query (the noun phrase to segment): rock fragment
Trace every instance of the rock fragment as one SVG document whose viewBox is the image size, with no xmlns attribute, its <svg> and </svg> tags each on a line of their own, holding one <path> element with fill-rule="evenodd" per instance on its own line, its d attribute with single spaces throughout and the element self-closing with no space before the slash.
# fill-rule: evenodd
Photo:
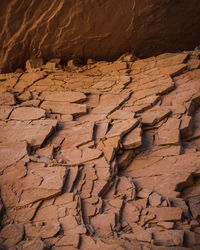
<svg viewBox="0 0 200 250">
<path fill-rule="evenodd" d="M 22 121 L 31 120 L 37 120 L 45 117 L 45 110 L 41 109 L 42 108 L 25 107 L 20 107 L 15 109 L 14 109 L 12 113 L 11 114 L 10 119 L 13 120 L 18 120 Z"/>
<path fill-rule="evenodd" d="M 24 233 L 24 226 L 21 224 L 9 224 L 3 228 L 0 233 L 0 240 L 3 245 L 8 248 L 13 247 L 15 247 L 17 243 L 18 243 L 22 240 Z"/>
</svg>

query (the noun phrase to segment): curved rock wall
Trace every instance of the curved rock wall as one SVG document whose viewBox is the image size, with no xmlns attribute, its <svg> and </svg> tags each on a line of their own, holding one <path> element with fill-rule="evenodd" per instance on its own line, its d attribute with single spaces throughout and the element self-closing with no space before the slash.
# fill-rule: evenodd
<svg viewBox="0 0 200 250">
<path fill-rule="evenodd" d="M 198 45 L 200 40 L 200 34 L 199 30 L 200 24 L 200 4 L 199 0 L 183 0 L 179 1 L 161 0 L 127 0 L 123 1 L 117 0 L 100 0 L 96 1 L 92 0 L 45 0 L 41 1 L 33 0 L 1 0 L 0 8 L 0 72 L 12 71 L 19 67 L 24 66 L 25 61 L 29 58 L 35 56 L 40 56 L 47 60 L 53 57 L 59 57 L 65 60 L 72 57 L 95 58 L 93 59 L 110 60 L 115 59 L 123 53 L 128 51 L 133 52 L 139 57 L 145 57 L 165 52 L 190 49 Z"/>
</svg>

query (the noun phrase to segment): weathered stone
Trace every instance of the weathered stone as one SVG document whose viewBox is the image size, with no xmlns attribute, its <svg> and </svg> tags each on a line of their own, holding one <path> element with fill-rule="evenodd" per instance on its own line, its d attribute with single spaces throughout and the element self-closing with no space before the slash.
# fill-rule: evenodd
<svg viewBox="0 0 200 250">
<path fill-rule="evenodd" d="M 134 206 L 128 203 L 127 202 L 123 209 L 122 214 L 123 221 L 124 220 L 131 226 L 133 225 L 131 224 L 135 224 L 134 223 L 139 221 L 140 214 L 140 210 L 139 210 Z"/>
<path fill-rule="evenodd" d="M 200 69 L 184 72 L 189 55 L 194 52 L 185 52 L 174 54 L 166 54 L 125 64 L 119 62 L 100 62 L 83 66 L 80 59 L 73 59 L 74 66 L 64 68 L 60 67 L 56 68 L 56 62 L 32 70 L 39 73 L 11 74 L 0 76 L 0 88 L 8 102 L 16 95 L 16 101 L 21 104 L 1 104 L 4 120 L 0 120 L 0 144 L 3 162 L 0 177 L 1 199 L 0 207 L 3 225 L 23 223 L 26 229 L 22 239 L 15 246 L 21 249 L 35 248 L 70 249 L 89 245 L 83 242 L 91 237 L 84 237 L 86 233 L 95 234 L 94 244 L 90 240 L 92 248 L 131 248 L 142 244 L 143 248 L 150 245 L 154 248 L 170 248 L 182 246 L 182 230 L 184 230 L 184 245 L 191 248 L 198 246 L 199 226 L 199 163 L 200 138 L 199 85 Z M 64 110 L 66 106 L 77 105 L 84 100 L 87 113 L 83 117 L 73 113 L 61 114 L 52 112 L 48 106 L 46 116 L 38 117 L 30 110 L 40 110 L 40 104 L 51 103 L 53 108 Z M 17 115 L 15 119 L 30 118 L 23 121 L 13 120 L 12 115 L 21 110 L 25 110 L 24 115 Z M 71 238 L 81 236 L 82 241 L 75 240 Z M 7 239 L 0 237 L 2 246 Z M 135 127 L 140 121 L 142 126 Z M 30 144 L 30 151 L 25 147 Z M 38 239 L 45 239 L 45 243 Z M 101 235 L 105 238 L 100 240 Z"/>
<path fill-rule="evenodd" d="M 69 166 L 72 165 L 77 165 L 86 162 L 96 159 L 97 159 L 102 155 L 102 151 L 101 151 L 97 149 L 84 148 L 81 150 L 76 148 L 72 148 L 64 150 L 66 149 L 61 150 L 59 154 L 59 158 L 65 161 Z"/>
<path fill-rule="evenodd" d="M 19 223 L 26 223 L 30 222 L 33 218 L 37 211 L 37 210 L 41 204 L 41 201 L 37 201 L 39 202 L 36 202 L 25 207 L 21 207 L 21 208 L 16 210 L 15 215 L 15 221 L 17 221 Z"/>
<path fill-rule="evenodd" d="M 130 119 L 134 118 L 135 114 L 132 112 L 130 112 L 122 110 L 118 110 L 112 113 L 112 114 L 108 116 L 109 119 L 116 120 L 123 120 Z"/>
<path fill-rule="evenodd" d="M 29 100 L 27 101 L 26 101 L 20 104 L 20 107 L 38 107 L 40 103 L 40 100 Z"/>
<path fill-rule="evenodd" d="M 80 103 L 86 100 L 86 95 L 84 93 L 71 91 L 67 91 L 65 92 L 43 92 L 41 96 L 42 100 L 44 98 L 45 101 L 62 102 L 76 103 Z"/>
<path fill-rule="evenodd" d="M 100 140 L 100 139 L 104 138 L 108 130 L 109 122 L 98 122 L 97 124 L 96 122 L 96 127 L 94 135 L 96 141 Z"/>
<path fill-rule="evenodd" d="M 2 229 L 0 233 L 0 238 L 4 239 L 3 240 L 3 245 L 7 247 L 7 248 L 16 246 L 16 244 L 22 240 L 24 233 L 24 226 L 21 224 L 9 224 Z"/>
<path fill-rule="evenodd" d="M 139 231 L 134 234 L 136 238 L 138 241 L 151 242 L 152 238 L 152 233 L 147 231 L 148 230 L 141 230 L 143 231 Z"/>
<path fill-rule="evenodd" d="M 80 104 L 65 102 L 61 102 L 61 103 L 53 101 L 45 101 L 41 104 L 41 108 L 45 109 L 48 113 L 49 112 L 60 114 L 70 114 L 74 116 L 82 115 L 87 113 L 87 108 L 85 104 Z"/>
<path fill-rule="evenodd" d="M 104 155 L 104 156 L 108 162 L 111 162 L 113 159 L 115 155 L 115 151 L 114 147 L 110 146 L 105 146 L 107 147 L 104 147 L 102 151 L 103 151 Z"/>
<path fill-rule="evenodd" d="M 74 127 L 67 130 L 63 134 L 65 137 L 65 139 L 61 146 L 64 148 L 70 148 L 79 146 L 87 143 L 93 140 L 93 136 L 94 124 L 93 122 L 88 122 Z"/>
<path fill-rule="evenodd" d="M 43 239 L 52 237 L 56 235 L 59 231 L 60 230 L 60 226 L 59 223 L 51 221 L 52 222 L 48 222 L 48 221 L 43 224 L 41 221 L 41 223 L 31 224 L 26 224 L 25 227 L 26 235 L 31 238 L 39 238 L 37 239 L 43 238 Z"/>
<path fill-rule="evenodd" d="M 132 161 L 135 155 L 135 154 L 134 150 L 130 149 L 131 150 L 126 150 L 122 153 L 124 154 L 119 155 L 117 158 L 118 167 L 120 170 L 125 169 L 127 168 Z"/>
<path fill-rule="evenodd" d="M 140 127 L 133 129 L 133 130 L 124 136 L 122 140 L 122 147 L 125 149 L 132 149 L 140 147 L 142 144 L 142 139 L 141 137 L 142 129 Z"/>
<path fill-rule="evenodd" d="M 165 221 L 157 223 L 157 225 L 167 229 L 172 229 L 174 226 L 174 222 L 168 222 Z"/>
<path fill-rule="evenodd" d="M 154 213 L 156 216 L 155 222 L 156 221 L 180 221 L 182 217 L 182 209 L 177 207 L 168 207 L 152 208 L 151 207 L 147 209 L 150 213 Z"/>
<path fill-rule="evenodd" d="M 7 167 L 15 163 L 27 155 L 27 143 L 25 142 L 14 142 L 16 143 L 10 142 L 11 143 L 7 142 L 8 143 L 0 143 L 0 169 L 3 170 Z"/>
<path fill-rule="evenodd" d="M 182 138 L 186 138 L 192 136 L 192 117 L 188 116 L 183 116 L 181 119 L 180 133 L 181 137 Z"/>
<path fill-rule="evenodd" d="M 15 98 L 13 94 L 9 92 L 3 92 L 5 93 L 1 93 L 0 100 L 0 105 L 11 105 L 15 104 Z"/>
<path fill-rule="evenodd" d="M 39 108 L 27 107 L 21 107 L 14 109 L 12 113 L 11 114 L 10 119 L 13 120 L 19 120 L 23 121 L 30 120 L 35 120 L 40 119 L 44 117 L 45 117 L 45 110 Z"/>
<path fill-rule="evenodd" d="M 30 241 L 27 241 L 26 243 L 26 240 L 22 246 L 22 249 L 25 250 L 35 250 L 35 249 L 39 250 L 43 250 L 47 248 L 47 245 L 41 240 L 34 240 Z"/>
<path fill-rule="evenodd" d="M 169 231 L 155 232 L 154 235 L 154 241 L 156 245 L 174 246 L 182 246 L 183 244 L 184 235 L 184 231 L 180 230 L 167 230 Z"/>
<path fill-rule="evenodd" d="M 26 68 L 28 72 L 31 72 L 31 70 L 37 68 L 41 68 L 44 63 L 43 59 L 41 58 L 32 58 L 26 61 Z"/>
<path fill-rule="evenodd" d="M 152 191 L 147 189 L 143 189 L 137 193 L 137 197 L 142 198 L 148 198 L 149 196 L 152 192 Z"/>
<path fill-rule="evenodd" d="M 169 110 L 164 110 L 160 109 L 162 110 L 154 110 L 146 112 L 141 116 L 142 120 L 142 124 L 147 125 L 154 125 L 165 118 L 166 117 L 172 112 Z"/>
<path fill-rule="evenodd" d="M 104 214 L 100 214 L 96 216 L 91 218 L 91 224 L 94 228 L 97 233 L 102 236 L 108 236 L 112 234 L 112 231 L 114 231 L 116 226 L 117 221 L 116 216 L 116 214 L 111 212 L 112 213 Z"/>
<path fill-rule="evenodd" d="M 160 128 L 159 128 L 158 132 L 158 136 L 159 144 L 161 145 L 174 144 L 178 144 L 179 142 L 179 131 L 180 121 L 179 119 L 171 118 Z"/>
<path fill-rule="evenodd" d="M 107 138 L 112 137 L 118 136 L 122 137 L 129 132 L 138 124 L 138 120 L 136 119 L 129 119 L 127 120 L 114 122 L 113 127 L 107 132 L 106 136 Z"/>
<path fill-rule="evenodd" d="M 195 198 L 190 198 L 189 201 L 189 205 L 193 218 L 196 219 L 200 217 L 200 202 L 198 197 L 193 197 Z"/>
<path fill-rule="evenodd" d="M 57 124 L 57 120 L 40 120 L 38 121 L 34 121 L 29 124 L 24 123 L 20 122 L 14 122 L 14 121 L 4 124 L 0 124 L 0 140 L 3 142 L 12 142 L 27 141 L 31 146 L 36 148 L 41 146 L 42 144 L 49 136 L 53 131 Z"/>
<path fill-rule="evenodd" d="M 46 199 L 53 196 L 60 194 L 65 181 L 66 176 L 68 171 L 65 168 L 61 167 L 54 167 L 52 168 L 47 168 L 35 170 L 23 180 L 22 179 L 22 184 L 23 184 L 22 189 L 23 191 L 20 198 L 20 206 L 23 206 L 39 200 Z M 41 182 L 41 181 L 44 175 L 45 179 Z M 32 184 L 30 181 L 31 177 L 33 182 Z M 38 177 L 40 177 L 41 178 L 37 181 Z M 23 183 L 25 181 L 27 182 Z"/>
<path fill-rule="evenodd" d="M 65 246 L 65 248 L 71 246 L 72 248 L 72 246 L 76 248 L 79 248 L 80 240 L 80 236 L 79 234 L 76 234 L 72 235 L 68 235 L 64 236 L 59 240 L 56 242 L 56 246 L 58 247 L 63 246 Z"/>
<path fill-rule="evenodd" d="M 6 120 L 9 116 L 13 109 L 11 106 L 3 105 L 1 106 L 0 107 L 0 120 Z"/>
<path fill-rule="evenodd" d="M 162 197 L 158 194 L 156 193 L 152 193 L 149 197 L 149 202 L 151 206 L 156 207 L 160 205 L 161 203 L 161 199 Z"/>
</svg>

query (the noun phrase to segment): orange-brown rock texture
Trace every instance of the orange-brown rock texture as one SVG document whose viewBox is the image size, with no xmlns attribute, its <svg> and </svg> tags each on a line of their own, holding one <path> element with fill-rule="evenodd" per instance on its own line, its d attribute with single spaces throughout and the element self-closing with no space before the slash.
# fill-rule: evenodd
<svg viewBox="0 0 200 250">
<path fill-rule="evenodd" d="M 175 250 L 200 249 L 200 50 L 178 53 L 167 53 L 145 59 L 132 61 L 133 56 L 127 54 L 113 62 L 93 62 L 89 60 L 87 65 L 79 67 L 69 60 L 67 68 L 59 64 L 60 60 L 55 59 L 45 64 L 37 57 L 26 62 L 27 72 L 0 74 L 0 211 L 1 215 L 0 230 L 0 249 L 19 250 L 43 250 L 47 249 L 58 250 L 88 249 L 125 250 Z"/>
<path fill-rule="evenodd" d="M 181 51 L 185 49 L 192 49 L 199 44 L 200 38 L 200 0 L 181 0 L 177 1 L 171 0 L 105 0 L 44 0 L 40 1 L 36 0 L 0 0 L 0 72 L 7 72 L 14 71 L 16 68 L 24 66 L 24 62 L 28 59 L 35 56 L 39 56 L 47 60 L 56 57 L 62 58 L 64 60 L 76 57 L 84 59 L 91 58 L 95 59 L 108 60 L 116 59 L 122 54 L 126 52 L 132 52 L 139 57 L 146 57 L 160 54 L 166 52 L 174 52 Z"/>
</svg>

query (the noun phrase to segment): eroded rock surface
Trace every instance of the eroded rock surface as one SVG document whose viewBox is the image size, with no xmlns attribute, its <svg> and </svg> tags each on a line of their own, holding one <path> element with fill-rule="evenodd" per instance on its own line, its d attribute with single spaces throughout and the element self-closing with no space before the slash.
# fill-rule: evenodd
<svg viewBox="0 0 200 250">
<path fill-rule="evenodd" d="M 175 54 L 163 54 L 159 56 L 133 62 L 124 62 L 120 59 L 112 63 L 100 62 L 96 63 L 92 62 L 80 68 L 70 63 L 67 70 L 60 69 L 52 63 L 60 64 L 58 59 L 43 66 L 43 60 L 27 62 L 27 73 L 0 74 L 1 103 L 0 140 L 0 188 L 1 192 L 0 209 L 1 216 L 0 245 L 6 249 L 52 249 L 56 250 L 67 249 L 169 249 L 199 249 L 200 243 L 200 92 L 199 50 Z"/>
<path fill-rule="evenodd" d="M 200 7 L 199 0 L 164 1 L 158 0 L 127 0 L 122 2 L 119 0 L 96 1 L 92 0 L 78 0 L 72 1 L 56 0 L 45 0 L 41 1 L 33 0 L 27 0 L 22 4 L 20 0 L 1 0 L 0 7 L 0 72 L 9 72 L 25 66 L 25 61 L 30 58 L 41 57 L 46 60 L 51 60 L 47 63 L 49 68 L 54 70 L 60 59 L 54 60 L 58 57 L 64 60 L 68 60 L 67 66 L 73 65 L 72 58 L 77 66 L 84 60 L 90 59 L 87 62 L 93 62 L 90 58 L 98 60 L 114 60 L 126 52 L 133 52 L 138 57 L 147 57 L 167 52 L 174 52 L 181 51 L 185 49 L 193 49 L 199 45 L 200 37 L 199 26 L 200 28 Z M 44 61 L 41 58 L 36 61 L 32 60 L 26 63 L 26 68 L 37 67 L 41 67 Z M 194 57 L 188 66 L 192 68 L 199 63 Z M 124 55 L 122 60 L 133 60 L 134 56 Z M 109 72 L 109 66 L 105 70 Z"/>
</svg>

